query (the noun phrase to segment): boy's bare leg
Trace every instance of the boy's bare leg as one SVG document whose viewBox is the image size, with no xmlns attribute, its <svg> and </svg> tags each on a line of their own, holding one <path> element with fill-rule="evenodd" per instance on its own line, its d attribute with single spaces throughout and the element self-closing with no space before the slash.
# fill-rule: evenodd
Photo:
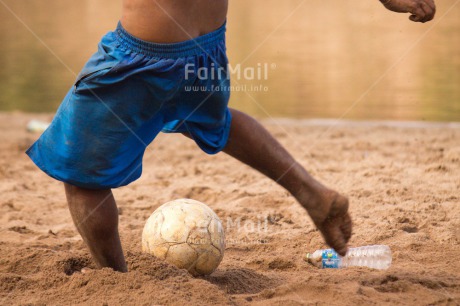
<svg viewBox="0 0 460 306">
<path fill-rule="evenodd" d="M 118 210 L 113 196 L 111 190 L 92 190 L 80 188 L 69 184 L 65 184 L 65 189 L 70 212 L 78 231 L 87 245 L 98 267 L 109 267 L 121 272 L 126 272 L 127 268 L 123 253 L 118 231 Z"/>
<path fill-rule="evenodd" d="M 290 192 L 307 211 L 329 245 L 335 249 L 339 254 L 344 255 L 347 250 L 347 243 L 351 236 L 352 223 L 348 211 L 348 199 L 318 182 L 271 136 L 269 132 L 250 116 L 231 108 L 232 120 L 229 140 L 224 150 L 228 154 L 259 171 L 278 183 Z"/>
</svg>

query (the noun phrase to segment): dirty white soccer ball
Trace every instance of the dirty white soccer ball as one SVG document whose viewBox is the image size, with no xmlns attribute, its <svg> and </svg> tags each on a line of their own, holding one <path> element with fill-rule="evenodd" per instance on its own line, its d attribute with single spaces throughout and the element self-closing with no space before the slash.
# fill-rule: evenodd
<svg viewBox="0 0 460 306">
<path fill-rule="evenodd" d="M 143 252 L 149 253 L 178 267 L 186 269 L 194 276 L 211 274 L 217 268 L 223 257 L 225 246 L 225 239 L 224 230 L 221 222 L 218 217 L 211 208 L 201 202 L 189 199 L 178 199 L 164 204 L 154 211 L 147 221 L 143 230 L 142 237 L 142 248 Z"/>
</svg>

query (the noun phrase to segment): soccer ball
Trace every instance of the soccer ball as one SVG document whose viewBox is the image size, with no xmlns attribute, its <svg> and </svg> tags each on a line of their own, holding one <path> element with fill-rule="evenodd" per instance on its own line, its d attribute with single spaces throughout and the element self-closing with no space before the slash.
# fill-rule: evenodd
<svg viewBox="0 0 460 306">
<path fill-rule="evenodd" d="M 217 268 L 223 257 L 225 246 L 225 239 L 224 230 L 221 222 L 218 217 L 211 208 L 201 202 L 189 199 L 178 199 L 164 204 L 154 211 L 147 221 L 143 230 L 142 237 L 142 251 L 151 254 L 172 264 L 180 268 L 186 269 L 194 276 L 211 274 Z"/>
</svg>

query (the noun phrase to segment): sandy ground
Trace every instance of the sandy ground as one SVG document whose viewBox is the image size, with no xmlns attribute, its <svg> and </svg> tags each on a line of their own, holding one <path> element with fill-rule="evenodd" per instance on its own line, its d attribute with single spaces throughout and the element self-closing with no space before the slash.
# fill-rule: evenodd
<svg viewBox="0 0 460 306">
<path fill-rule="evenodd" d="M 389 244 L 393 252 L 393 264 L 389 270 L 381 271 L 364 268 L 350 268 L 339 270 L 320 270 L 305 263 L 303 259 L 306 252 L 326 247 L 305 213 L 286 192 L 261 175 L 223 154 L 207 157 L 189 140 L 179 135 L 162 135 L 149 148 L 144 159 L 144 176 L 130 186 L 114 191 L 120 208 L 120 229 L 130 273 L 122 274 L 105 269 L 83 274 L 78 272 L 82 267 L 93 266 L 87 250 L 75 230 L 66 206 L 62 185 L 39 171 L 23 152 L 39 136 L 25 132 L 26 123 L 32 118 L 48 118 L 52 115 L 0 114 L 0 305 L 31 304 L 150 305 L 154 304 L 193 305 L 219 304 L 246 305 L 353 305 L 357 304 L 460 305 L 460 125 L 434 125 L 343 123 L 333 127 L 327 122 L 281 120 L 263 122 L 316 177 L 351 197 L 354 229 L 351 245 Z M 162 203 L 182 196 L 202 201 L 214 208 L 226 227 L 228 242 L 224 259 L 217 271 L 207 278 L 194 278 L 185 272 L 140 252 L 141 233 L 145 220 Z"/>
</svg>

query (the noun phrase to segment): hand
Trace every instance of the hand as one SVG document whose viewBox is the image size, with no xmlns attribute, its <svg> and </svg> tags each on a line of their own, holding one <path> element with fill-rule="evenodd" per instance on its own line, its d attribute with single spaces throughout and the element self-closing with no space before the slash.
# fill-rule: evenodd
<svg viewBox="0 0 460 306">
<path fill-rule="evenodd" d="M 436 11 L 434 0 L 380 0 L 381 2 L 388 10 L 400 13 L 411 13 L 410 20 L 416 22 L 420 22 L 424 23 L 433 19 Z"/>
<path fill-rule="evenodd" d="M 310 209 L 309 213 L 315 224 L 322 234 L 327 244 L 342 256 L 345 256 L 348 249 L 347 245 L 352 233 L 352 222 L 348 210 L 349 203 L 347 198 L 335 193 L 335 195 L 332 202 L 324 202 L 330 205 L 323 205 L 314 209 Z"/>
</svg>

